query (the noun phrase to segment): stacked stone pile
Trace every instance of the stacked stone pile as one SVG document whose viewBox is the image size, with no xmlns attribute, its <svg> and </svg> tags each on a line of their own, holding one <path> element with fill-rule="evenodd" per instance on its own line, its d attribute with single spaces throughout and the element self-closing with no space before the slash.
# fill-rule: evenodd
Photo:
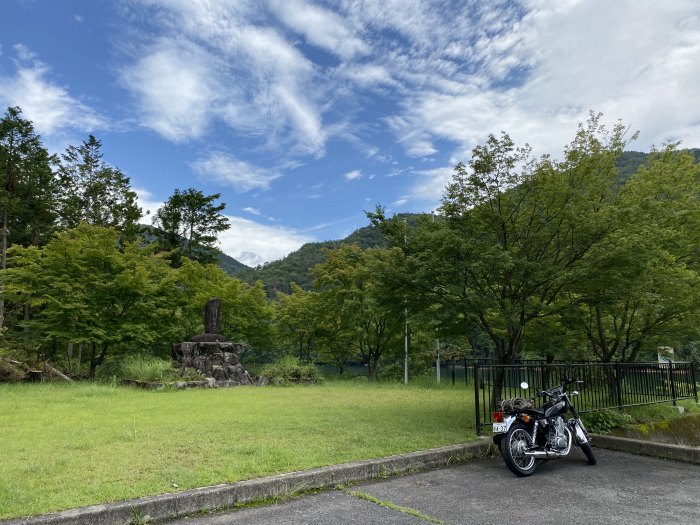
<svg viewBox="0 0 700 525">
<path fill-rule="evenodd" d="M 172 348 L 172 355 L 184 372 L 184 368 L 193 368 L 205 376 L 205 385 L 211 387 L 219 387 L 245 385 L 249 385 L 254 383 L 251 377 L 240 362 L 240 357 L 244 350 L 244 345 L 240 343 L 230 343 L 219 333 L 220 321 L 220 299 L 210 299 L 205 306 L 205 333 L 193 336 L 190 341 L 175 344 Z M 189 383 L 183 382 L 183 387 L 191 386 Z"/>
</svg>

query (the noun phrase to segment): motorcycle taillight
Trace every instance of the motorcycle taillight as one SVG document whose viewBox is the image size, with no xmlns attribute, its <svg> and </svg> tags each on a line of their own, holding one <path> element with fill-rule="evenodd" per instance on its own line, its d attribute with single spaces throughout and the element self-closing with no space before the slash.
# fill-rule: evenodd
<svg viewBox="0 0 700 525">
<path fill-rule="evenodd" d="M 504 415 L 502 411 L 497 411 L 492 413 L 492 418 L 493 422 L 495 422 L 499 423 L 504 422 Z"/>
</svg>

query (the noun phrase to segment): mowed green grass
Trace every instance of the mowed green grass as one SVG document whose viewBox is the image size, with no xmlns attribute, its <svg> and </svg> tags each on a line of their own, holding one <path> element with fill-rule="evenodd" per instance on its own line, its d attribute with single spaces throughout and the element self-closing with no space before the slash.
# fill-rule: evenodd
<svg viewBox="0 0 700 525">
<path fill-rule="evenodd" d="M 368 459 L 473 440 L 473 402 L 465 386 L 426 388 L 415 386 L 332 382 L 325 385 L 152 392 L 94 384 L 0 385 L 0 519 L 34 515 L 75 507 L 151 495 L 364 459 Z"/>
</svg>

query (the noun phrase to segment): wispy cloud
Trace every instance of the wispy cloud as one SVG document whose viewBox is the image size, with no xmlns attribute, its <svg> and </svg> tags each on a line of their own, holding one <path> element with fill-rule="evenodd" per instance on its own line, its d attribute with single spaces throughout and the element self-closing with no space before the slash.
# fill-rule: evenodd
<svg viewBox="0 0 700 525">
<path fill-rule="evenodd" d="M 159 40 L 151 46 L 150 51 L 128 67 L 121 68 L 121 83 L 136 96 L 140 122 L 173 142 L 182 142 L 191 138 L 199 137 L 205 132 L 217 106 L 219 87 L 209 72 L 215 67 L 210 56 L 197 45 L 182 39 L 165 37 Z"/>
<path fill-rule="evenodd" d="M 230 186 L 239 191 L 243 192 L 255 189 L 267 189 L 272 181 L 281 175 L 269 170 L 260 168 L 238 159 L 229 154 L 215 151 L 203 158 L 191 163 L 192 169 L 204 180 L 209 182 L 213 181 Z"/>
<path fill-rule="evenodd" d="M 334 12 L 319 6 L 303 0 L 272 0 L 270 4 L 274 12 L 286 26 L 303 35 L 309 43 L 336 55 L 343 59 L 347 60 L 359 55 L 366 54 L 369 50 L 369 46 L 362 41 L 347 24 L 347 20 Z"/>
<path fill-rule="evenodd" d="M 215 121 L 226 124 L 234 131 L 245 135 L 263 137 L 269 148 L 307 155 L 318 155 L 323 152 L 326 140 L 321 107 L 313 94 L 320 95 L 313 64 L 275 28 L 258 24 L 247 2 L 214 1 L 204 4 L 197 2 L 172 2 L 165 4 L 133 1 L 132 5 L 148 8 L 149 27 L 143 29 L 143 41 L 134 43 L 131 51 L 135 59 L 120 70 L 121 82 L 133 93 L 142 122 L 169 140 L 180 142 L 201 137 Z M 158 39 L 148 38 L 149 32 L 159 33 Z M 294 22 L 294 17 L 288 13 L 289 23 Z"/>
<path fill-rule="evenodd" d="M 43 135 L 53 135 L 69 133 L 74 131 L 88 132 L 109 127 L 108 121 L 94 109 L 70 94 L 67 87 L 58 84 L 51 79 L 51 69 L 37 58 L 36 54 L 20 43 L 13 47 L 17 57 L 15 61 L 16 73 L 12 76 L 0 76 L 0 106 L 20 106 L 27 118 L 33 121 L 36 130 Z"/>
</svg>

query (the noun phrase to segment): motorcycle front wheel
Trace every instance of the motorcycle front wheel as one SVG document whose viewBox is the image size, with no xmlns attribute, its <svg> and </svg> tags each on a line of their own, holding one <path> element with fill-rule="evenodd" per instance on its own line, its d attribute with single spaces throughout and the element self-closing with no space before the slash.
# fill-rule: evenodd
<svg viewBox="0 0 700 525">
<path fill-rule="evenodd" d="M 586 442 L 587 443 L 582 443 L 579 445 L 584 453 L 590 465 L 594 465 L 598 462 L 597 461 L 591 447 L 590 443 Z"/>
<path fill-rule="evenodd" d="M 580 448 L 584 453 L 586 457 L 589 464 L 594 465 L 598 462 L 592 450 L 590 443 L 588 441 L 584 443 L 579 443 Z M 588 435 L 583 424 L 580 419 L 576 419 L 576 423 L 580 428 L 587 438 Z"/>
<path fill-rule="evenodd" d="M 524 455 L 525 450 L 532 446 L 532 438 L 528 429 L 524 424 L 518 423 L 514 423 L 505 436 L 501 439 L 500 443 L 501 453 L 507 467 L 515 474 L 522 477 L 533 474 L 537 466 L 537 461 L 534 457 Z"/>
</svg>

